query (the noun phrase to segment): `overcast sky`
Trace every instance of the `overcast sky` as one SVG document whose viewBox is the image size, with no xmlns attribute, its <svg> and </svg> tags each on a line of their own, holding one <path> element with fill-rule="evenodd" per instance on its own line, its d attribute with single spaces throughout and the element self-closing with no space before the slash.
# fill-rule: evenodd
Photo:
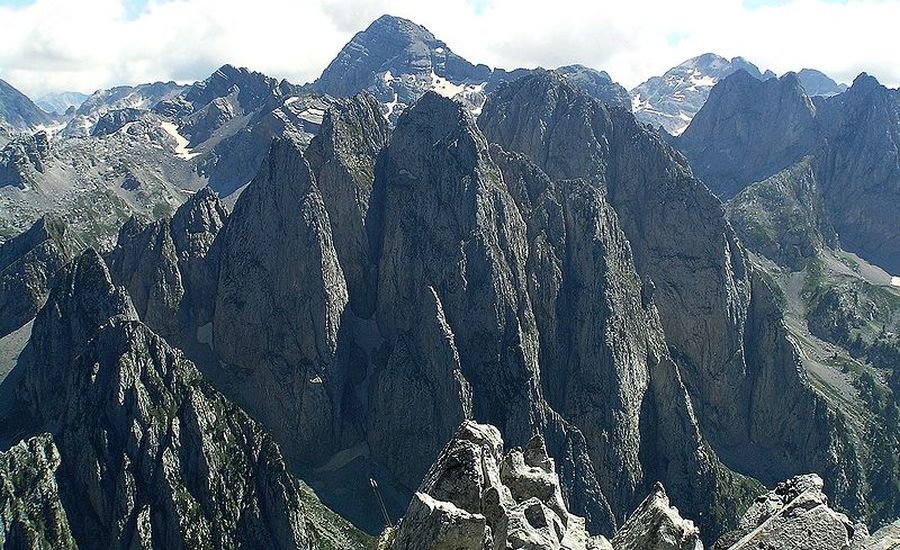
<svg viewBox="0 0 900 550">
<path fill-rule="evenodd" d="M 300 84 L 314 79 L 352 36 L 384 12 L 406 17 L 426 26 L 459 54 L 474 62 L 507 68 L 540 66 L 551 67 L 577 62 L 607 71 L 628 89 L 690 57 L 709 51 L 729 57 L 740 55 L 779 74 L 805 67 L 819 68 L 840 81 L 849 82 L 861 71 L 870 72 L 891 88 L 900 85 L 900 48 L 897 38 L 900 21 L 900 0 L 439 0 L 248 0 L 0 0 L 0 77 L 33 96 L 49 91 L 75 90 L 89 92 L 102 87 L 162 80 L 192 81 L 204 78 L 224 62 L 243 66 Z"/>
</svg>

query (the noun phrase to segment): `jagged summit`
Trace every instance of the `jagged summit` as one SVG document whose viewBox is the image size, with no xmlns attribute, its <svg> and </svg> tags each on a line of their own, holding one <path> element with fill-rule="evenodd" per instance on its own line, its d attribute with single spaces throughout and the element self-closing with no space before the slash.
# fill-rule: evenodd
<svg viewBox="0 0 900 550">
<path fill-rule="evenodd" d="M 665 72 L 662 76 L 652 77 L 629 92 L 632 102 L 632 110 L 639 121 L 655 126 L 660 126 L 671 134 L 677 135 L 684 131 L 693 117 L 704 104 L 713 86 L 720 80 L 733 73 L 743 71 L 754 78 L 765 81 L 776 76 L 771 71 L 761 72 L 758 67 L 741 57 L 736 57 L 730 60 L 712 53 L 706 53 L 687 60 Z"/>
</svg>

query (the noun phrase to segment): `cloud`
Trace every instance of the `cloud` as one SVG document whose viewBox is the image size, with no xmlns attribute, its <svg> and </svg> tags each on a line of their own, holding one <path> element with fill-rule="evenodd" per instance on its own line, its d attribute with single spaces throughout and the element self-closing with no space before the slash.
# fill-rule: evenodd
<svg viewBox="0 0 900 550">
<path fill-rule="evenodd" d="M 900 0 L 646 0 L 639 2 L 599 0 L 449 0 L 426 2 L 419 0 L 254 0 L 250 2 L 219 0 L 38 0 L 26 5 L 7 6 L 0 0 L 0 76 L 29 94 L 66 90 L 91 91 L 101 87 L 161 80 L 190 81 L 203 78 L 226 61 L 300 83 L 314 79 L 354 33 L 385 12 L 404 16 L 424 25 L 469 60 L 507 68 L 543 66 L 552 67 L 575 62 L 606 70 L 628 88 L 694 55 L 711 51 L 727 56 L 743 55 L 761 67 L 779 72 L 813 66 L 846 83 L 864 69 L 892 87 L 900 84 L 900 69 L 895 58 L 894 27 L 900 19 Z"/>
</svg>

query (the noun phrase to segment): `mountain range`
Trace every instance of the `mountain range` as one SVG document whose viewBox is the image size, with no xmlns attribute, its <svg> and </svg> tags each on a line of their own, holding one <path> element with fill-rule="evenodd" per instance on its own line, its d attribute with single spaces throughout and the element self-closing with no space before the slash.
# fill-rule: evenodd
<svg viewBox="0 0 900 550">
<path fill-rule="evenodd" d="M 195 84 L 159 83 L 97 91 L 63 117 L 47 115 L 14 89 L 0 97 L 6 129 L 0 160 L 0 543 L 5 547 L 503 549 L 892 548 L 900 544 L 900 295 L 884 269 L 900 272 L 896 214 L 900 96 L 863 73 L 846 90 L 812 69 L 777 77 L 745 61 L 705 53 L 628 92 L 606 73 L 579 65 L 507 71 L 467 62 L 421 25 L 385 15 L 352 38 L 315 82 L 301 86 L 228 64 Z"/>
</svg>

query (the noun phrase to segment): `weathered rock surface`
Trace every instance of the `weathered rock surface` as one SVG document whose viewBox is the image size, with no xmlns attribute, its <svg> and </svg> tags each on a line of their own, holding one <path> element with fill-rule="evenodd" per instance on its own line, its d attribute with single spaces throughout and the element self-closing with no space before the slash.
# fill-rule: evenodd
<svg viewBox="0 0 900 550">
<path fill-rule="evenodd" d="M 672 358 L 679 367 L 703 433 L 732 468 L 767 480 L 780 479 L 797 472 L 798 464 L 806 464 L 806 469 L 823 471 L 840 494 L 842 504 L 858 508 L 861 485 L 860 467 L 853 453 L 836 451 L 851 446 L 839 420 L 830 416 L 802 378 L 797 353 L 788 340 L 773 296 L 759 288 L 764 284 L 755 277 L 719 202 L 692 175 L 684 160 L 656 136 L 642 129 L 629 114 L 609 109 L 583 95 L 549 72 L 513 82 L 490 97 L 479 120 L 487 137 L 504 148 L 528 155 L 552 180 L 582 179 L 604 189 L 633 251 L 635 269 L 657 309 Z M 663 479 L 681 506 L 701 521 L 714 523 L 712 515 L 728 523 L 731 513 L 700 513 L 685 502 L 683 494 L 696 494 L 696 487 Z M 770 311 L 769 324 L 750 322 L 751 309 Z M 725 483 L 711 484 L 713 492 L 729 492 Z M 713 532 L 717 527 L 703 523 L 700 527 Z M 702 498 L 695 502 L 708 504 L 713 498 Z M 791 384 L 770 384 L 775 378 Z M 810 453 L 810 441 L 816 441 L 815 451 Z M 780 350 L 767 355 L 759 350 Z M 721 501 L 735 501 L 733 494 Z"/>
<path fill-rule="evenodd" d="M 699 529 L 689 520 L 683 519 L 676 508 L 672 507 L 663 486 L 657 482 L 650 494 L 637 508 L 620 528 L 612 540 L 613 547 L 617 550 L 702 550 L 703 546 L 700 537 Z"/>
<path fill-rule="evenodd" d="M 823 480 L 813 473 L 794 477 L 777 485 L 775 489 L 757 498 L 741 519 L 737 530 L 724 536 L 716 542 L 714 548 L 739 550 L 752 548 L 809 550 L 826 549 L 840 550 L 855 547 L 864 541 L 868 534 L 864 526 L 853 524 L 846 516 L 831 509 L 828 505 L 828 499 L 822 492 Z"/>
<path fill-rule="evenodd" d="M 813 171 L 811 158 L 807 158 L 762 181 L 749 186 L 726 204 L 729 220 L 746 247 L 778 263 L 799 272 L 810 259 L 826 247 L 835 248 L 839 245 L 837 236 L 827 217 L 820 187 Z"/>
<path fill-rule="evenodd" d="M 661 126 L 667 132 L 673 135 L 679 135 L 691 123 L 692 119 L 706 102 L 712 87 L 720 80 L 732 74 L 742 72 L 761 81 L 775 76 L 770 70 L 763 73 L 753 64 L 741 57 L 736 57 L 729 60 L 712 53 L 707 53 L 687 60 L 670 69 L 660 76 L 652 77 L 629 92 L 635 117 L 641 122 L 657 127 Z"/>
<path fill-rule="evenodd" d="M 41 218 L 27 231 L 0 245 L 0 336 L 4 336 L 17 329 L 34 317 L 48 295 L 56 273 L 73 258 L 79 246 L 77 240 L 71 236 L 64 221 L 50 214 Z"/>
<path fill-rule="evenodd" d="M 805 156 L 812 156 L 812 166 L 828 219 L 840 238 L 843 247 L 892 272 L 900 271 L 900 240 L 897 236 L 895 214 L 890 207 L 900 196 L 900 156 L 897 152 L 900 141 L 900 91 L 886 88 L 863 72 L 846 92 L 831 97 L 810 99 L 797 77 L 789 73 L 777 81 L 758 82 L 738 73 L 722 81 L 712 92 L 709 100 L 677 143 L 689 158 L 698 176 L 723 199 L 733 196 L 752 183 L 770 176 L 798 162 Z"/>
<path fill-rule="evenodd" d="M 262 546 L 276 548 L 318 548 L 317 527 L 309 525 L 300 482 L 288 473 L 277 445 L 260 426 L 222 396 L 200 375 L 195 366 L 138 320 L 125 291 L 114 286 L 102 258 L 88 250 L 68 269 L 35 322 L 32 339 L 35 354 L 26 376 L 24 398 L 58 443 L 62 463 L 58 472 L 62 502 L 70 517 L 78 519 L 71 527 L 80 547 L 145 547 Z M 349 538 L 338 545 L 354 547 Z"/>
<path fill-rule="evenodd" d="M 43 434 L 20 442 L 7 451 L 0 453 L 0 547 L 14 549 L 59 549 L 76 547 L 65 511 L 61 503 L 55 474 L 60 465 L 60 455 L 49 434 Z"/>
<path fill-rule="evenodd" d="M 334 245 L 328 212 L 308 164 L 294 144 L 285 140 L 276 140 L 259 174 L 242 194 L 221 234 L 221 255 L 213 323 L 213 348 L 232 378 L 238 402 L 262 422 L 285 447 L 289 456 L 312 462 L 328 457 L 334 449 L 335 418 L 339 413 L 342 378 L 335 366 L 338 332 L 348 297 L 345 281 Z"/>
<path fill-rule="evenodd" d="M 50 150 L 49 135 L 45 132 L 38 132 L 32 135 L 19 136 L 6 144 L 0 152 L 0 188 L 7 186 L 13 186 L 21 189 L 25 189 L 33 184 L 36 174 L 44 173 Z"/>
<path fill-rule="evenodd" d="M 709 99 L 676 142 L 689 158 L 695 175 L 704 181 L 714 193 L 724 200 L 733 197 L 751 182 L 762 180 L 797 162 L 810 151 L 818 137 L 815 123 L 816 107 L 795 73 L 788 73 L 780 78 L 761 81 L 742 71 L 727 77 L 712 89 Z"/>
<path fill-rule="evenodd" d="M 567 513 L 553 461 L 548 455 L 542 439 L 538 436 L 530 440 L 524 448 L 514 448 L 504 455 L 504 443 L 498 430 L 493 426 L 466 422 L 458 430 L 426 475 L 398 527 L 387 535 L 384 547 L 398 550 L 413 549 L 502 549 L 507 548 L 597 550 L 611 548 L 603 536 L 592 537 L 585 531 L 583 519 Z"/>
<path fill-rule="evenodd" d="M 329 215 L 336 252 L 346 279 L 351 306 L 360 316 L 369 317 L 374 307 L 374 274 L 372 270 L 371 249 L 365 224 L 375 175 L 375 159 L 387 143 L 390 135 L 387 122 L 381 114 L 377 101 L 370 94 L 361 94 L 350 99 L 337 101 L 325 114 L 320 132 L 311 142 L 305 153 L 313 172 Z"/>
<path fill-rule="evenodd" d="M 211 189 L 205 188 L 195 194 L 177 210 L 173 218 L 164 218 L 145 225 L 133 217 L 120 230 L 117 244 L 107 259 L 114 282 L 126 288 L 141 320 L 172 344 L 179 345 L 190 340 L 198 327 L 210 322 L 216 282 L 216 263 L 210 253 L 215 237 L 223 226 L 227 214 L 224 207 Z"/>
<path fill-rule="evenodd" d="M 0 80 L 0 125 L 5 125 L 14 130 L 31 130 L 38 126 L 48 124 L 52 121 L 52 117 L 43 111 L 25 95 L 5 81 Z"/>
</svg>

